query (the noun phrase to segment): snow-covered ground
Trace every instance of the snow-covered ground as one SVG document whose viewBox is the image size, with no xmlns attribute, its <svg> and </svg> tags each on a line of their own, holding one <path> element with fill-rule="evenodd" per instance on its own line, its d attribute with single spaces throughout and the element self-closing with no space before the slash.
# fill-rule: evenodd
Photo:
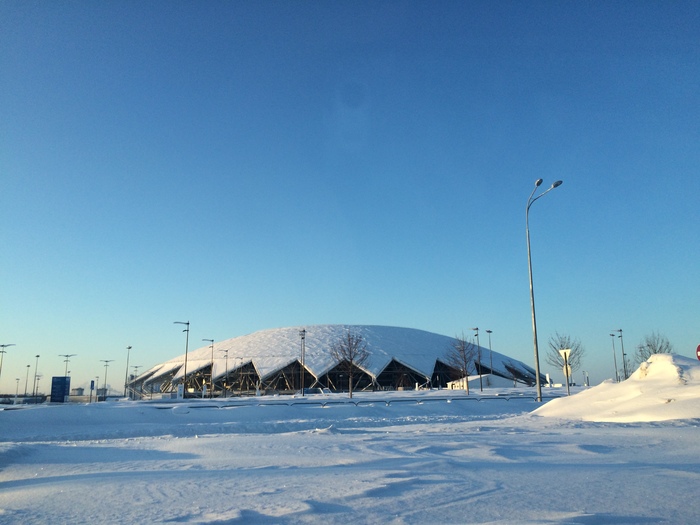
<svg viewBox="0 0 700 525">
<path fill-rule="evenodd" d="M 478 400 L 478 390 L 466 398 L 465 393 L 444 391 L 359 394 L 351 401 L 341 395 L 174 402 L 111 402 L 88 405 L 47 405 L 0 411 L 0 523 L 217 523 L 221 524 L 444 523 L 555 523 L 578 524 L 699 523 L 698 486 L 700 482 L 700 365 L 680 356 L 655 356 L 623 384 L 608 383 L 539 406 L 525 388 Z"/>
</svg>

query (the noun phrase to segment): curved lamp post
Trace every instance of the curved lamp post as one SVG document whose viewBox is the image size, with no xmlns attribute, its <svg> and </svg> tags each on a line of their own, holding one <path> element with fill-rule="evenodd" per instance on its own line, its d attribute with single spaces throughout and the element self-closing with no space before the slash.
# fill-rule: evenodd
<svg viewBox="0 0 700 525">
<path fill-rule="evenodd" d="M 534 194 L 543 181 L 542 179 L 538 179 L 535 183 L 535 187 L 532 191 L 528 199 L 526 209 L 526 226 L 527 246 L 530 292 L 531 311 L 533 332 L 533 339 L 536 377 L 535 378 L 538 403 L 542 401 L 538 345 L 535 308 L 532 270 L 529 225 L 529 212 L 530 208 L 535 201 L 542 197 L 555 188 L 562 184 L 561 179 L 555 182 L 545 191 L 533 198 Z"/>
</svg>

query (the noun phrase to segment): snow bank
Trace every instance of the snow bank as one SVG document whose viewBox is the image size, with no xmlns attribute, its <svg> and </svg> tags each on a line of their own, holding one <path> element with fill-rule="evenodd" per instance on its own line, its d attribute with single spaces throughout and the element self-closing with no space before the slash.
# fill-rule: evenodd
<svg viewBox="0 0 700 525">
<path fill-rule="evenodd" d="M 635 371 L 627 380 L 620 383 L 608 381 L 570 397 L 554 399 L 532 413 L 539 416 L 602 422 L 642 422 L 700 418 L 700 362 L 674 354 L 658 354 L 652 356 Z"/>
</svg>

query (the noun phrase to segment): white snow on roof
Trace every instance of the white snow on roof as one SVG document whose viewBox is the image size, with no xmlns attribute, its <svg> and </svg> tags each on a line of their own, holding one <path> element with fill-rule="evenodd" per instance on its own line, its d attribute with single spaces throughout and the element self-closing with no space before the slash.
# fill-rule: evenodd
<svg viewBox="0 0 700 525">
<path fill-rule="evenodd" d="M 320 377 L 336 365 L 330 354 L 330 347 L 349 331 L 361 335 L 371 356 L 365 371 L 376 377 L 393 359 L 427 377 L 431 377 L 437 359 L 443 360 L 454 342 L 454 338 L 417 329 L 369 325 L 313 325 L 270 329 L 213 343 L 214 363 L 214 379 L 251 362 L 262 379 L 300 359 L 301 349 L 300 330 L 305 329 L 305 366 L 316 377 Z M 481 360 L 486 368 L 493 362 L 493 369 L 509 377 L 506 365 L 515 367 L 525 373 L 535 374 L 526 364 L 481 347 Z M 212 358 L 211 344 L 189 351 L 187 359 L 187 374 L 210 365 Z M 185 355 L 183 354 L 164 363 L 162 369 L 152 375 L 151 379 L 165 375 L 184 363 Z M 175 379 L 182 377 L 184 367 L 178 371 Z"/>
</svg>

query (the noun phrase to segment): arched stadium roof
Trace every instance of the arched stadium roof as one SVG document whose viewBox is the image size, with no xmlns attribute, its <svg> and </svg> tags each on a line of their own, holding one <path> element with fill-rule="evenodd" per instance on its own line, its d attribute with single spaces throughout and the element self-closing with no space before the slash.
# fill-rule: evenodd
<svg viewBox="0 0 700 525">
<path fill-rule="evenodd" d="M 244 365 L 252 365 L 262 381 L 288 366 L 300 362 L 301 344 L 300 330 L 305 330 L 305 369 L 317 379 L 338 365 L 330 355 L 330 347 L 350 331 L 361 336 L 370 354 L 369 362 L 362 370 L 375 379 L 393 362 L 398 363 L 424 377 L 430 379 L 435 371 L 438 361 L 445 363 L 446 355 L 456 340 L 455 338 L 417 329 L 369 325 L 342 325 L 338 324 L 289 327 L 265 330 L 213 343 L 213 369 L 212 366 L 212 347 L 208 345 L 189 351 L 187 357 L 187 373 L 188 377 L 206 368 L 206 375 L 215 381 Z M 480 357 L 483 367 L 495 374 L 510 378 L 517 376 L 519 380 L 534 379 L 535 371 L 520 361 L 482 347 Z M 136 378 L 133 383 L 148 383 L 160 381 L 167 376 L 172 383 L 181 380 L 185 370 L 185 355 L 183 354 L 156 365 Z"/>
</svg>

